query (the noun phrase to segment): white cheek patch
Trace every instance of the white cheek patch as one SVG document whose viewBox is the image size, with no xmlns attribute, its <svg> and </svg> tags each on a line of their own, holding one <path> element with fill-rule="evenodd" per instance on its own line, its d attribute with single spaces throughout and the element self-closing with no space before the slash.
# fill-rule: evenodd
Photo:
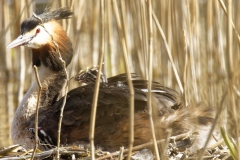
<svg viewBox="0 0 240 160">
<path fill-rule="evenodd" d="M 45 28 L 41 27 L 43 26 L 38 26 L 38 27 L 40 30 L 40 32 L 36 34 L 36 35 L 32 40 L 31 42 L 37 46 L 39 46 L 39 47 L 48 43 L 50 43 L 48 42 L 52 39 L 51 38 L 49 34 L 51 32 L 47 31 L 49 32 L 46 32 Z"/>
<path fill-rule="evenodd" d="M 51 36 L 49 35 L 53 33 L 53 31 L 52 22 L 49 22 L 44 24 L 44 27 L 40 25 L 39 25 L 33 29 L 29 32 L 27 32 L 27 33 L 23 35 L 26 36 L 33 36 L 32 40 L 31 40 L 24 46 L 28 46 L 26 47 L 37 49 L 46 44 L 50 42 L 51 40 Z M 40 29 L 39 33 L 36 33 L 37 29 Z"/>
</svg>

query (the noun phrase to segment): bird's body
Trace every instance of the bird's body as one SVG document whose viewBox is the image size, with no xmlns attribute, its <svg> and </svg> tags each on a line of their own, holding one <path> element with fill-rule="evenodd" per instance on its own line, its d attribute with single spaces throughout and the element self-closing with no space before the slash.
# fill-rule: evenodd
<svg viewBox="0 0 240 160">
<path fill-rule="evenodd" d="M 61 58 L 64 60 L 66 66 L 71 62 L 73 51 L 71 43 L 65 32 L 57 22 L 60 19 L 67 18 L 72 15 L 72 12 L 63 8 L 51 12 L 45 10 L 30 18 L 24 21 L 21 26 L 21 35 L 6 48 L 12 48 L 21 45 L 25 45 L 32 49 L 32 61 L 39 69 L 40 80 L 43 87 L 40 98 L 39 113 L 39 126 L 43 135 L 47 135 L 48 141 L 51 145 L 56 145 L 58 122 L 60 114 L 60 110 L 63 102 L 62 91 L 67 81 L 67 76 Z M 106 84 L 101 82 L 99 93 L 96 119 L 95 144 L 110 150 L 118 150 L 120 146 L 128 147 L 129 113 L 129 99 L 130 95 L 125 74 L 108 79 Z M 212 112 L 210 109 L 203 107 L 187 108 L 181 105 L 180 96 L 173 90 L 163 86 L 156 82 L 153 82 L 152 90 L 154 98 L 153 99 L 155 127 L 157 131 L 158 139 L 165 138 L 167 129 L 172 129 L 174 135 L 193 130 L 202 126 L 206 126 L 212 122 Z M 90 118 L 91 108 L 94 90 L 94 82 L 74 89 L 67 94 L 66 104 L 64 109 L 61 134 L 61 144 L 77 144 L 88 143 Z M 13 121 L 11 134 L 14 143 L 24 144 L 26 148 L 32 148 L 35 142 L 31 139 L 32 133 L 28 129 L 34 127 L 34 119 L 38 93 L 39 88 L 36 81 L 31 87 L 18 107 Z M 147 106 L 147 81 L 136 78 L 133 82 L 135 95 L 134 96 L 135 107 L 134 124 L 135 136 L 134 145 L 138 145 L 143 143 L 148 142 L 152 139 Z M 57 45 L 58 45 L 61 56 L 59 54 Z"/>
<path fill-rule="evenodd" d="M 33 145 L 33 141 L 30 137 L 32 136 L 29 131 L 26 127 L 27 122 L 28 122 L 30 117 L 35 114 L 36 110 L 37 101 L 39 88 L 37 82 L 34 82 L 28 91 L 25 95 L 22 101 L 19 105 L 15 114 L 12 125 L 12 129 L 11 135 L 14 143 L 22 144 L 26 145 L 27 148 L 31 148 Z M 41 99 L 40 103 L 39 108 L 46 109 L 52 105 L 52 103 L 56 102 L 62 95 L 61 91 L 66 81 L 66 76 L 63 76 L 63 71 L 60 72 L 61 74 L 55 72 L 50 70 L 43 66 L 39 67 L 39 76 L 42 86 Z M 27 143 L 22 143 L 27 140 Z"/>
</svg>

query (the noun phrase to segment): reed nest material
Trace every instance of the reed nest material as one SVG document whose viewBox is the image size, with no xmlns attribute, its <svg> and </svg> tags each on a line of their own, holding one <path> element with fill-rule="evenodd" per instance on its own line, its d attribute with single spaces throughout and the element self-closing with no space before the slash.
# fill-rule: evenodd
<svg viewBox="0 0 240 160">
<path fill-rule="evenodd" d="M 168 142 L 167 152 L 167 156 L 164 158 L 171 159 L 197 159 L 199 153 L 192 153 L 188 150 L 191 146 L 194 141 L 195 136 L 199 136 L 197 132 L 192 133 L 188 132 L 177 136 L 171 137 L 167 141 L 166 139 L 157 141 L 157 144 L 162 144 Z M 0 159 L 14 159 L 18 160 L 25 159 L 30 159 L 32 155 L 33 150 L 29 150 L 27 151 L 19 145 L 14 145 L 7 148 L 0 150 Z M 91 155 L 89 150 L 85 148 L 76 146 L 70 146 L 68 147 L 61 147 L 60 150 L 61 159 L 78 159 L 87 160 L 91 159 Z M 233 159 L 229 151 L 226 146 L 223 146 L 224 141 L 220 140 L 206 150 L 202 158 L 205 159 Z M 132 154 L 130 159 L 154 159 L 155 155 L 151 151 L 153 142 L 149 142 L 138 146 L 134 146 Z M 119 160 L 120 155 L 122 154 L 122 158 L 125 159 L 127 158 L 127 154 L 129 150 L 121 147 L 119 151 L 113 152 L 111 153 L 107 151 L 95 150 L 95 156 L 97 160 L 110 160 L 114 159 Z M 56 159 L 57 148 L 46 151 L 42 151 L 38 150 L 33 159 Z M 198 151 L 201 152 L 201 150 Z"/>
</svg>

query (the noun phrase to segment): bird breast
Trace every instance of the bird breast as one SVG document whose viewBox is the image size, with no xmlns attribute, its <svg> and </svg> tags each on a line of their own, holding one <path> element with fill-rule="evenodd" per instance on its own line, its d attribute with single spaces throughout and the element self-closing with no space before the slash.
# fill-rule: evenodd
<svg viewBox="0 0 240 160">
<path fill-rule="evenodd" d="M 31 115 L 35 113 L 35 110 L 37 102 L 37 92 L 33 92 L 27 97 L 25 96 L 23 100 L 17 110 L 14 117 L 12 125 L 11 132 L 12 139 L 14 144 L 22 144 L 26 146 L 26 148 L 30 148 L 34 147 L 31 145 L 34 144 L 32 139 L 30 139 L 30 133 L 28 130 L 28 126 L 26 126 L 26 123 L 28 119 Z"/>
<path fill-rule="evenodd" d="M 31 135 L 29 131 L 29 127 L 27 122 L 29 121 L 29 118 L 35 114 L 38 96 L 39 87 L 37 82 L 35 81 L 25 95 L 18 107 L 15 114 L 12 125 L 11 132 L 12 139 L 14 144 L 23 144 L 28 148 L 32 148 L 32 144 L 34 144 L 34 142 L 30 139 Z M 58 85 L 55 81 L 59 82 L 60 81 L 57 73 L 48 69 L 42 65 L 38 69 L 39 77 L 42 87 L 41 95 L 39 105 L 39 109 L 43 107 L 48 107 L 48 105 L 54 103 L 53 101 L 56 100 L 52 97 L 58 97 L 61 92 L 62 88 L 62 85 L 64 85 L 64 80 L 62 80 L 61 85 Z M 54 86 L 59 89 L 55 89 L 51 86 Z M 48 92 L 50 88 L 51 92 Z"/>
</svg>

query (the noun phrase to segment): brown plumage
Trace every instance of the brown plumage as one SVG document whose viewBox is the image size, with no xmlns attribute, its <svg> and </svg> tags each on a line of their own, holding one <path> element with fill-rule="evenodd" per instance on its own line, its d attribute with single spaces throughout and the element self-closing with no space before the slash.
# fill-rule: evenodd
<svg viewBox="0 0 240 160">
<path fill-rule="evenodd" d="M 117 87 L 117 82 L 113 81 L 110 81 L 107 85 L 103 84 L 100 87 L 96 120 L 95 144 L 107 150 L 117 150 L 122 146 L 127 147 L 129 134 L 128 132 L 129 126 L 128 127 L 129 120 L 128 116 L 129 110 L 129 93 L 126 81 L 122 81 L 126 86 Z M 167 132 L 166 134 L 167 129 L 173 129 L 173 135 L 176 135 L 190 131 L 197 131 L 199 125 L 209 125 L 212 121 L 212 110 L 203 106 L 191 107 L 187 108 L 180 106 L 178 96 L 176 92 L 168 88 L 166 88 L 155 82 L 152 89 L 165 92 L 155 92 L 155 100 L 156 106 L 155 110 L 157 117 L 156 122 L 156 129 L 160 139 L 166 138 Z M 61 135 L 61 142 L 64 144 L 69 144 L 88 143 L 90 117 L 92 101 L 94 89 L 94 84 L 89 84 L 70 91 L 67 96 L 67 100 L 64 112 Z M 147 100 L 146 93 L 140 89 L 147 87 L 146 81 L 140 80 L 134 80 L 133 82 L 135 90 L 135 139 L 134 144 L 137 145 L 148 142 L 152 139 L 148 113 L 147 112 Z M 63 98 L 47 110 L 40 110 L 39 125 L 48 135 L 51 135 L 53 142 L 56 146 L 57 130 L 52 128 L 58 128 L 58 121 L 60 113 L 60 108 L 63 100 Z M 34 121 L 31 117 L 28 126 L 34 126 Z M 122 79 L 123 75 L 119 75 L 111 79 Z M 176 110 L 175 108 L 180 108 Z"/>
<path fill-rule="evenodd" d="M 11 48 L 23 45 L 32 49 L 33 63 L 39 67 L 40 78 L 43 88 L 39 109 L 39 127 L 40 139 L 45 140 L 51 145 L 56 145 L 58 122 L 63 99 L 61 96 L 62 89 L 66 82 L 66 75 L 55 46 L 52 41 L 50 34 L 53 36 L 54 41 L 58 44 L 61 55 L 67 66 L 71 62 L 73 50 L 71 43 L 65 32 L 57 22 L 60 19 L 67 18 L 72 15 L 72 12 L 65 8 L 61 8 L 52 12 L 45 10 L 38 12 L 38 17 L 42 18 L 43 24 L 34 16 L 24 21 L 21 26 L 21 36 L 6 47 Z M 108 79 L 106 83 L 102 83 L 100 86 L 97 109 L 95 139 L 95 144 L 109 150 L 118 150 L 120 146 L 128 147 L 129 99 L 130 96 L 125 73 Z M 181 99 L 177 92 L 169 88 L 163 86 L 156 82 L 153 82 L 152 90 L 154 98 L 153 99 L 155 125 L 158 139 L 165 138 L 167 129 L 172 129 L 174 135 L 197 129 L 201 126 L 206 126 L 212 122 L 212 110 L 201 106 L 188 108 L 181 105 Z M 94 83 L 91 83 L 74 89 L 67 94 L 67 99 L 64 111 L 61 134 L 61 144 L 73 144 L 88 143 L 90 118 L 91 108 L 94 90 Z M 25 144 L 26 148 L 31 148 L 35 142 L 30 138 L 34 130 L 28 128 L 33 128 L 38 87 L 35 81 L 25 96 L 18 108 L 15 115 L 12 127 L 12 137 L 14 143 L 18 143 Z M 147 81 L 140 79 L 137 75 L 132 74 L 133 78 L 135 107 L 134 123 L 135 135 L 134 145 L 138 145 L 147 142 L 151 141 L 151 133 L 149 119 L 147 111 Z"/>
</svg>

